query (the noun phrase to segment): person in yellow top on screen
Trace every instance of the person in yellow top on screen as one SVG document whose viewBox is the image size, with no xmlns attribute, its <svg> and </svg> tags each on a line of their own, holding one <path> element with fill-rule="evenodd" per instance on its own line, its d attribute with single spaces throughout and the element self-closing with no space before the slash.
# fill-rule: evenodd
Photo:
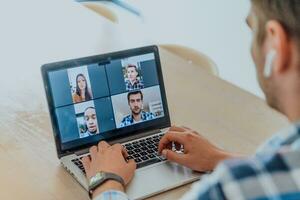
<svg viewBox="0 0 300 200">
<path fill-rule="evenodd" d="M 96 111 L 94 107 L 89 107 L 85 109 L 84 114 L 84 118 L 87 128 L 86 132 L 80 137 L 85 137 L 95 135 L 99 133 L 98 123 L 97 120 Z"/>
<path fill-rule="evenodd" d="M 138 71 L 137 66 L 132 64 L 129 64 L 126 68 L 127 81 L 126 79 L 125 81 L 126 89 L 127 91 L 143 89 L 144 88 L 144 84 L 140 78 Z"/>
<path fill-rule="evenodd" d="M 86 78 L 83 74 L 78 74 L 76 78 L 76 90 L 74 94 L 73 95 L 73 101 L 74 103 L 78 103 L 91 100 L 92 98 L 92 94 L 90 88 L 88 86 Z"/>
</svg>

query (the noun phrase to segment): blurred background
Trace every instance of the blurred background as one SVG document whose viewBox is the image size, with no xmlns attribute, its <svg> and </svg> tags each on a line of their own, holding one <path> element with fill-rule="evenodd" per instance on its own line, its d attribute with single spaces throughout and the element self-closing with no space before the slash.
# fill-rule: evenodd
<svg viewBox="0 0 300 200">
<path fill-rule="evenodd" d="M 22 70 L 32 69 L 31 76 L 40 76 L 39 68 L 44 63 L 98 54 L 111 51 L 115 51 L 113 43 L 125 49 L 152 44 L 177 44 L 192 48 L 207 55 L 217 64 L 220 77 L 264 99 L 256 80 L 255 68 L 250 53 L 251 32 L 244 22 L 250 7 L 250 0 L 143 0 L 109 1 L 97 1 L 79 2 L 75 0 L 16 0 L 2 2 L 0 9 L 0 16 L 1 34 L 0 41 L 1 63 L 0 67 L 3 73 L 13 69 L 15 73 L 15 80 L 2 78 L 0 83 L 11 87 L 10 93 L 14 91 L 14 85 L 23 80 Z M 30 64 L 35 66 L 26 66 Z"/>
</svg>

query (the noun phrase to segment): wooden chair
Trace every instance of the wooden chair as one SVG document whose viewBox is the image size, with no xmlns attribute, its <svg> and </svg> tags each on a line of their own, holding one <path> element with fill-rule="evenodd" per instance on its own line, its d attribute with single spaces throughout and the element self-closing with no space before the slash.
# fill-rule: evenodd
<svg viewBox="0 0 300 200">
<path fill-rule="evenodd" d="M 185 46 L 172 44 L 162 44 L 158 46 L 164 49 L 186 60 L 187 60 L 188 63 L 192 63 L 202 68 L 206 71 L 213 75 L 218 76 L 219 74 L 217 66 L 212 59 L 200 52 L 196 50 Z"/>
<path fill-rule="evenodd" d="M 97 2 L 82 2 L 81 4 L 87 8 L 104 17 L 114 23 L 118 23 L 118 18 L 116 14 L 107 6 L 106 7 L 105 3 Z"/>
</svg>

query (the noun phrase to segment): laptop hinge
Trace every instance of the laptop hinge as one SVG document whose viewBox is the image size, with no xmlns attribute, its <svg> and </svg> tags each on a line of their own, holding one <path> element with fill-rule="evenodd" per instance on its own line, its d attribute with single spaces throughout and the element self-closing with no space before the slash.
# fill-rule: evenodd
<svg viewBox="0 0 300 200">
<path fill-rule="evenodd" d="M 111 145 L 118 143 L 123 143 L 134 140 L 151 135 L 158 133 L 160 133 L 163 131 L 159 129 L 155 129 L 157 130 L 153 130 L 145 132 L 130 136 L 124 137 L 126 138 L 117 139 L 107 142 Z M 75 155 L 79 156 L 85 154 L 87 154 L 89 152 L 89 148 L 87 148 L 74 152 Z"/>
<path fill-rule="evenodd" d="M 145 132 L 138 134 L 126 137 L 127 138 L 123 138 L 110 141 L 109 144 L 110 144 L 123 143 L 134 140 L 144 137 L 155 134 L 163 132 L 159 129 L 155 129 L 157 130 L 153 130 L 146 132 Z"/>
</svg>

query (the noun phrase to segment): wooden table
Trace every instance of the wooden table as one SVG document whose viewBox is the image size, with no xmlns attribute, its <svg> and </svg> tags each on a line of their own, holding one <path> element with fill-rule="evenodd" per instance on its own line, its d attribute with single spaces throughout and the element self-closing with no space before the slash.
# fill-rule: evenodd
<svg viewBox="0 0 300 200">
<path fill-rule="evenodd" d="M 1 189 L 0 199 L 75 200 L 89 199 L 87 193 L 61 166 L 57 158 L 52 133 L 42 82 L 39 69 L 41 64 L 50 61 L 66 59 L 73 57 L 85 56 L 91 54 L 138 46 L 139 45 L 148 43 L 139 39 L 134 42 L 120 42 L 120 30 L 107 21 L 97 18 L 97 23 L 101 24 L 101 28 L 97 29 L 99 38 L 93 33 L 85 36 L 86 41 L 79 41 L 80 51 L 74 50 L 77 35 L 68 38 L 69 34 L 74 33 L 75 26 L 63 31 L 61 36 L 53 36 L 55 40 L 50 39 L 52 32 L 43 41 L 40 45 L 38 35 L 26 35 L 25 39 L 29 40 L 28 45 L 32 43 L 33 47 L 27 46 L 28 52 L 25 47 L 19 46 L 23 51 L 8 52 L 1 62 L 1 69 L 2 75 L 0 79 L 1 90 L 0 105 L 0 180 Z M 268 108 L 262 100 L 218 78 L 208 74 L 199 67 L 194 65 L 171 53 L 161 49 L 161 59 L 170 111 L 173 124 L 190 126 L 218 145 L 228 150 L 248 154 L 252 154 L 259 144 L 273 133 L 288 124 L 287 120 L 276 112 Z M 190 185 L 187 185 L 148 199 L 179 199 L 183 193 L 189 189 Z M 94 20 L 94 15 L 89 15 L 86 10 L 70 2 L 64 2 L 72 12 L 78 12 L 87 19 Z M 104 36 L 111 33 L 109 40 Z M 50 14 L 44 8 L 45 16 Z M 55 21 L 62 26 L 64 22 Z M 100 44 L 97 48 L 92 44 Z M 64 11 L 57 10 L 57 14 Z M 25 45 L 28 41 L 23 41 Z"/>
</svg>

